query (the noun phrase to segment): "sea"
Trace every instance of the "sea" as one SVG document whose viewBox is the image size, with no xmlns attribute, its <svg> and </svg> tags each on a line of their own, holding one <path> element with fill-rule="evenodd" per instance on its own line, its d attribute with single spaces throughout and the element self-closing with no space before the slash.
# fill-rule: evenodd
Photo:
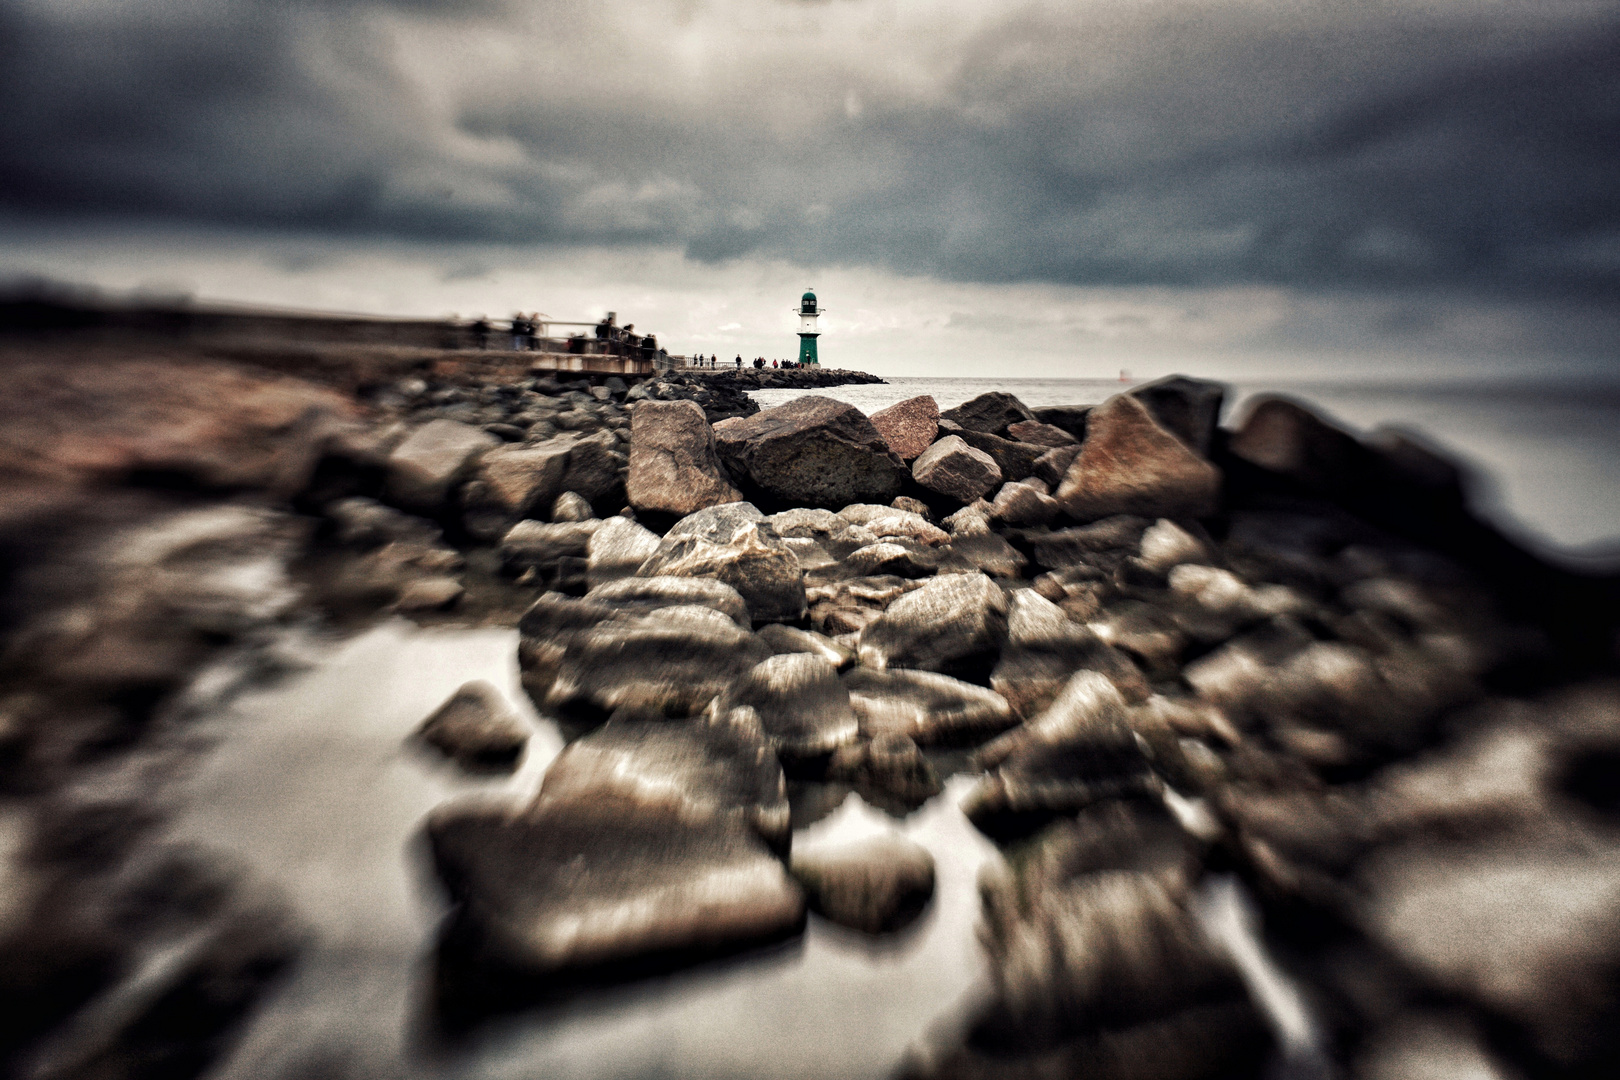
<svg viewBox="0 0 1620 1080">
<path fill-rule="evenodd" d="M 178 784 L 170 838 L 208 851 L 291 902 L 308 937 L 300 962 L 255 1009 L 209 1076 L 258 1079 L 318 1076 L 472 1078 L 797 1078 L 871 1080 L 891 1075 L 904 1058 L 951 1038 L 988 992 L 988 971 L 977 937 L 979 876 L 1003 858 L 958 809 L 972 778 L 954 776 L 943 794 L 903 820 L 891 818 L 851 793 L 799 811 L 795 847 L 897 831 L 927 848 L 937 861 L 937 896 L 917 924 L 876 942 L 812 916 L 803 937 L 778 948 L 609 989 L 584 992 L 562 1004 L 512 1014 L 451 1039 L 435 1027 L 430 1005 L 434 940 L 449 907 L 426 854 L 421 821 L 436 807 L 457 798 L 528 800 L 566 739 L 556 721 L 534 709 L 519 684 L 515 630 L 423 629 L 395 619 L 353 636 L 302 641 L 304 671 L 237 695 L 198 723 L 195 735 L 211 748 Z M 1568 563 L 1599 565 L 1620 536 L 1620 393 L 1553 386 L 1276 384 L 1231 386 L 1226 415 L 1236 418 L 1259 393 L 1288 393 L 1357 432 L 1400 425 L 1467 465 L 1476 507 L 1515 535 Z M 474 678 L 492 681 L 534 728 L 523 766 L 510 777 L 470 777 L 407 748 L 408 733 L 461 685 Z M 947 408 L 991 389 L 1010 390 L 1031 406 L 1097 402 L 1121 390 L 1118 382 L 896 378 L 887 383 L 817 390 L 869 412 L 923 393 Z M 799 392 L 760 391 L 760 405 L 781 405 Z"/>
</svg>

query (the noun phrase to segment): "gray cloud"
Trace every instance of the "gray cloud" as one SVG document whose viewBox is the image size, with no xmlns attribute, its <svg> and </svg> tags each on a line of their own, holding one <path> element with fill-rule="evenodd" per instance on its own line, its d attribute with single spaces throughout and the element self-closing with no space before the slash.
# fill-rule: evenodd
<svg viewBox="0 0 1620 1080">
<path fill-rule="evenodd" d="M 874 0 L 773 4 L 721 0 L 465 5 L 433 1 L 93 5 L 10 0 L 0 17 L 0 205 L 13 211 L 449 240 L 676 245 L 702 261 L 758 256 L 926 273 L 962 280 L 1118 284 L 1282 283 L 1323 287 L 1461 286 L 1609 296 L 1620 289 L 1620 103 L 1620 16 L 1607 4 L 1244 2 L 942 5 L 922 19 Z"/>
</svg>

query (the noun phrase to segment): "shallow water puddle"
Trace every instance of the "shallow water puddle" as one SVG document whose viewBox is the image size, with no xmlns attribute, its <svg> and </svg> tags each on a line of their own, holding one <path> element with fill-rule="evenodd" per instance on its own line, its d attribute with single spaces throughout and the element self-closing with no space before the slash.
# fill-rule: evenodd
<svg viewBox="0 0 1620 1080">
<path fill-rule="evenodd" d="M 936 861 L 936 898 L 915 925 L 885 939 L 870 939 L 813 917 L 803 938 L 771 950 L 579 997 L 569 1003 L 502 1017 L 453 1044 L 432 1039 L 422 1006 L 436 927 L 446 908 L 420 842 L 421 819 L 443 801 L 471 794 L 529 795 L 564 742 L 555 725 L 535 715 L 519 686 L 513 631 L 426 631 L 392 622 L 336 646 L 315 668 L 271 689 L 245 694 L 206 728 L 220 739 L 188 782 L 174 837 L 228 853 L 261 881 L 278 886 L 310 931 L 310 943 L 294 972 L 271 993 L 212 1075 L 227 1076 L 707 1077 L 768 1075 L 814 1077 L 883 1076 L 937 1024 L 959 1018 L 983 980 L 984 962 L 973 933 L 978 916 L 977 873 L 997 853 L 956 808 L 972 781 L 957 776 L 942 795 L 901 823 L 850 795 L 834 813 L 795 834 L 795 843 L 836 843 L 896 829 L 930 850 Z M 522 768 L 512 777 L 471 778 L 404 743 L 411 729 L 463 683 L 480 677 L 494 683 L 536 726 Z"/>
</svg>

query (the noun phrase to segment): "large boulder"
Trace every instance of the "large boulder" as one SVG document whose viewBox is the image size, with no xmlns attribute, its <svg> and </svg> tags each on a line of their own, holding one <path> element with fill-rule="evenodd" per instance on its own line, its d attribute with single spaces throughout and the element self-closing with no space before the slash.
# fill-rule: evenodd
<svg viewBox="0 0 1620 1080">
<path fill-rule="evenodd" d="M 1035 463 L 1052 448 L 1047 446 L 1016 441 L 986 432 L 963 429 L 958 436 L 971 446 L 987 454 L 995 461 L 1005 480 L 1016 481 L 1033 475 Z"/>
<path fill-rule="evenodd" d="M 1094 405 L 1064 405 L 1058 406 L 1039 407 L 1032 410 L 1037 420 L 1041 423 L 1058 428 L 1072 436 L 1077 440 L 1083 440 L 1086 433 L 1087 418 Z"/>
<path fill-rule="evenodd" d="M 735 709 L 750 708 L 757 714 L 761 727 L 783 758 L 805 758 L 823 756 L 856 739 L 859 728 L 849 697 L 833 665 L 821 657 L 807 653 L 781 653 L 759 663 L 733 683 L 716 703 L 716 712 L 723 716 Z"/>
<path fill-rule="evenodd" d="M 886 835 L 846 844 L 827 844 L 794 851 L 790 872 L 805 888 L 810 909 L 829 920 L 871 935 L 896 930 L 915 919 L 933 895 L 935 880 L 934 860 L 925 848 L 898 835 Z"/>
<path fill-rule="evenodd" d="M 999 693 L 935 672 L 857 667 L 844 675 L 844 682 L 863 734 L 872 739 L 901 736 L 921 745 L 980 743 L 1018 723 L 1005 698 Z"/>
<path fill-rule="evenodd" d="M 592 504 L 605 510 L 616 511 L 622 504 L 622 474 L 627 462 L 615 431 L 603 430 L 572 442 L 563 483 L 563 489 L 576 492 Z"/>
<path fill-rule="evenodd" d="M 771 654 L 767 648 L 732 619 L 707 607 L 680 606 L 658 609 L 638 618 L 609 618 L 575 634 L 556 663 L 554 677 L 544 699 L 548 708 L 581 708 L 607 713 L 623 708 L 639 713 L 686 716 L 700 712 L 733 682 Z"/>
<path fill-rule="evenodd" d="M 472 426 L 448 419 L 436 419 L 413 431 L 388 456 L 385 489 L 390 501 L 411 509 L 435 511 L 443 506 L 455 485 L 467 475 L 482 454 L 502 444 L 499 438 Z"/>
<path fill-rule="evenodd" d="M 989 392 L 941 413 L 942 419 L 949 420 L 968 430 L 1004 436 L 1011 423 L 1036 420 L 1035 416 L 1016 396 L 1002 392 Z"/>
<path fill-rule="evenodd" d="M 899 494 L 905 475 L 904 463 L 890 450 L 882 435 L 857 408 L 833 399 L 811 395 L 749 417 L 724 421 L 714 429 L 720 456 L 734 476 L 741 477 L 773 499 L 800 506 L 839 507 L 854 502 L 886 502 Z"/>
<path fill-rule="evenodd" d="M 862 630 L 857 652 L 863 665 L 875 668 L 895 667 L 939 671 L 972 670 L 991 661 L 1006 639 L 1008 604 L 1003 590 L 982 574 L 952 574 L 936 577 L 890 604 L 886 611 Z"/>
<path fill-rule="evenodd" d="M 991 456 L 970 446 L 959 436 L 951 435 L 936 442 L 917 458 L 912 467 L 912 475 L 921 486 L 964 503 L 970 503 L 992 491 L 1002 480 L 1001 471 Z"/>
<path fill-rule="evenodd" d="M 1210 455 L 1226 388 L 1220 383 L 1177 375 L 1172 375 L 1131 389 L 1130 395 L 1143 403 L 1160 424 L 1201 456 Z"/>
<path fill-rule="evenodd" d="M 765 521 L 764 515 L 751 503 L 743 501 L 733 501 L 704 508 L 689 514 L 671 526 L 665 534 L 666 539 L 674 540 L 685 537 L 697 537 L 719 544 L 729 543 L 745 525 Z"/>
<path fill-rule="evenodd" d="M 479 461 L 478 478 L 482 483 L 483 498 L 491 508 L 514 519 L 536 516 L 535 511 L 549 509 L 564 490 L 563 479 L 567 472 L 571 443 L 566 440 L 556 440 L 535 445 L 502 447 L 490 451 Z"/>
<path fill-rule="evenodd" d="M 723 614 L 745 629 L 750 626 L 751 618 L 744 598 L 732 587 L 720 581 L 703 577 L 652 576 L 622 578 L 593 587 L 586 595 L 585 601 L 611 606 L 617 611 L 641 614 L 669 607 L 690 606 L 706 607 Z"/>
<path fill-rule="evenodd" d="M 632 415 L 632 434 L 627 491 L 629 504 L 639 510 L 686 515 L 708 506 L 739 501 L 741 497 L 720 462 L 713 432 L 700 406 L 690 401 L 648 401 L 638 404 Z"/>
<path fill-rule="evenodd" d="M 890 449 L 904 461 L 912 461 L 930 446 L 937 436 L 940 413 L 934 398 L 928 395 L 922 395 L 898 403 L 871 415 L 870 420 L 885 440 Z"/>
<path fill-rule="evenodd" d="M 1067 514 L 1080 520 L 1093 520 L 1117 514 L 1132 514 L 1153 517 L 1203 517 L 1217 512 L 1220 502 L 1221 472 L 1195 454 L 1186 444 L 1159 425 L 1142 403 L 1129 395 L 1117 395 L 1091 411 L 1086 440 L 1054 496 Z"/>
<path fill-rule="evenodd" d="M 587 581 L 592 588 L 616 580 L 633 576 L 644 562 L 658 551 L 660 540 L 658 535 L 626 518 L 615 516 L 605 520 L 591 535 L 586 545 L 587 569 Z"/>
<path fill-rule="evenodd" d="M 1079 455 L 1080 448 L 1079 442 L 1047 450 L 1032 463 L 1030 475 L 1046 483 L 1049 492 L 1056 489 L 1061 483 L 1074 459 Z"/>
<path fill-rule="evenodd" d="M 805 614 L 806 602 L 803 571 L 793 550 L 762 521 L 747 521 L 722 541 L 711 540 L 704 534 L 666 535 L 657 552 L 637 571 L 640 577 L 662 576 L 712 578 L 733 587 L 742 595 L 755 622 L 796 622 Z"/>
</svg>

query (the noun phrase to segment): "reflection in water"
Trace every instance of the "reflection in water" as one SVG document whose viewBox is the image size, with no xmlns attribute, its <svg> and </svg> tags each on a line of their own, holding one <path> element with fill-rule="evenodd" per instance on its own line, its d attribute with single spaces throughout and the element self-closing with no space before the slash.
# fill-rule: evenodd
<svg viewBox="0 0 1620 1080">
<path fill-rule="evenodd" d="M 911 930 L 879 945 L 812 916 L 802 942 L 500 1019 L 458 1042 L 439 1044 L 428 1035 L 423 999 L 436 926 L 446 910 L 443 895 L 424 858 L 419 828 L 424 815 L 444 800 L 472 793 L 527 798 L 564 741 L 555 724 L 536 716 L 519 688 L 513 631 L 426 632 L 395 622 L 336 646 L 320 666 L 287 684 L 246 696 L 208 726 L 223 738 L 190 778 L 175 838 L 227 850 L 286 892 L 314 939 L 295 972 L 265 1003 L 214 1076 L 390 1075 L 595 1077 L 760 1075 L 852 1077 L 885 1075 L 934 1024 L 962 1016 L 985 967 L 973 933 L 978 914 L 976 875 L 995 850 L 956 809 L 971 780 L 958 776 L 942 796 L 901 822 L 849 795 L 795 835 L 795 843 L 839 842 L 897 830 L 929 849 L 936 861 L 937 891 L 930 909 Z M 536 727 L 521 768 L 511 777 L 470 777 L 407 743 L 410 730 L 465 681 L 482 678 L 494 683 Z"/>
</svg>

